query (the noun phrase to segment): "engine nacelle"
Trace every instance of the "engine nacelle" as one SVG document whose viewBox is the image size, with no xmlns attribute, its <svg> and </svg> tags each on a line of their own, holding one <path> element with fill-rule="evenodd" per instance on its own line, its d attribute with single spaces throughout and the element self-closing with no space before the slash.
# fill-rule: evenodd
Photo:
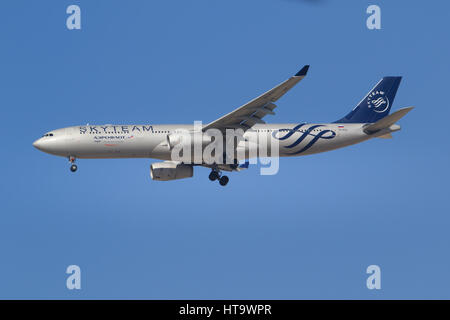
<svg viewBox="0 0 450 320">
<path fill-rule="evenodd" d="M 193 166 L 170 161 L 160 162 L 151 164 L 150 169 L 150 175 L 153 180 L 162 181 L 167 181 L 180 179 L 189 178 L 193 176 Z"/>
</svg>

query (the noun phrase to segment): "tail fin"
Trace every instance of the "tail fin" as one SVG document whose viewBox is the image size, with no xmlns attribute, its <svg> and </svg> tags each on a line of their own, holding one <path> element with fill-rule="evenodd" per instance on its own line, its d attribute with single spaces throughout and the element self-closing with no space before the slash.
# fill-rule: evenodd
<svg viewBox="0 0 450 320">
<path fill-rule="evenodd" d="M 389 114 L 392 105 L 402 77 L 383 77 L 355 108 L 343 118 L 335 122 L 338 123 L 373 123 L 381 119 Z"/>
</svg>

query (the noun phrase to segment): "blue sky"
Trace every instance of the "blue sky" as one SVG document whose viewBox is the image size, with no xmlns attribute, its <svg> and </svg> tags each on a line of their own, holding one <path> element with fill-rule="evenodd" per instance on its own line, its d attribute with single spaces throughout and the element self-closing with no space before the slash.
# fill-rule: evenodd
<svg viewBox="0 0 450 320">
<path fill-rule="evenodd" d="M 449 52 L 448 2 L 402 1 L 267 0 L 119 1 L 29 1 L 7 0 L 0 3 L 1 71 L 0 75 L 2 128 L 0 244 L 0 298 L 32 298 L 243 299 L 332 299 L 450 298 L 449 214 L 448 189 L 450 151 L 447 139 Z M 383 75 L 404 76 L 392 110 L 413 105 L 417 107 L 400 122 L 402 129 L 392 140 L 378 139 L 329 153 L 281 160 L 279 174 L 260 177 L 258 167 L 232 175 L 226 189 L 207 180 L 208 169 L 197 168 L 193 179 L 165 183 L 152 181 L 149 176 L 150 159 L 108 160 L 78 160 L 79 172 L 71 174 L 67 160 L 34 150 L 32 142 L 50 129 L 89 123 L 190 123 L 196 120 L 209 122 L 239 106 L 294 74 L 304 64 L 312 65 L 307 78 L 278 102 L 277 115 L 266 119 L 270 122 L 331 122 L 345 115 Z M 66 7 L 72 3 L 82 7 L 82 30 L 69 31 L 66 27 Z M 68 291 L 65 286 L 67 265 L 81 266 L 82 290 Z M 382 290 L 367 290 L 365 268 L 372 264 L 381 266 Z M 379 4 L 382 14 L 382 30 L 366 29 L 367 5 Z"/>
</svg>

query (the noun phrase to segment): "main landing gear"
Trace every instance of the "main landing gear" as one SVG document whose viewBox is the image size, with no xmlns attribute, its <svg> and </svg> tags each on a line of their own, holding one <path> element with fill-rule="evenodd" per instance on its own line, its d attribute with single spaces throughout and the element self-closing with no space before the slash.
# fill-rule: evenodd
<svg viewBox="0 0 450 320">
<path fill-rule="evenodd" d="M 227 176 L 220 174 L 222 173 L 218 170 L 214 170 L 214 168 L 209 175 L 209 179 L 212 181 L 218 180 L 220 185 L 223 186 L 227 185 L 228 181 L 229 183 L 229 179 Z"/>
<path fill-rule="evenodd" d="M 77 171 L 77 165 L 73 162 L 75 162 L 75 157 L 70 156 L 69 159 L 70 164 L 71 162 L 70 171 L 73 172 Z"/>
</svg>

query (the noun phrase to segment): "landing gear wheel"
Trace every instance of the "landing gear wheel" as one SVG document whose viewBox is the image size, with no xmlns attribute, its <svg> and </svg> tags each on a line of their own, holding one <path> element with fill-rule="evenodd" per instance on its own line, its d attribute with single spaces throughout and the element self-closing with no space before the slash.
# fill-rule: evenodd
<svg viewBox="0 0 450 320">
<path fill-rule="evenodd" d="M 71 173 L 72 172 L 78 171 L 77 170 L 77 165 L 73 164 L 70 166 Z"/>
<path fill-rule="evenodd" d="M 229 181 L 229 178 L 226 176 L 222 176 L 219 180 L 219 184 L 222 186 L 226 186 Z"/>
<path fill-rule="evenodd" d="M 211 181 L 215 181 L 215 180 L 219 179 L 219 173 L 216 171 L 211 171 L 210 175 L 209 173 L 209 178 Z"/>
</svg>

